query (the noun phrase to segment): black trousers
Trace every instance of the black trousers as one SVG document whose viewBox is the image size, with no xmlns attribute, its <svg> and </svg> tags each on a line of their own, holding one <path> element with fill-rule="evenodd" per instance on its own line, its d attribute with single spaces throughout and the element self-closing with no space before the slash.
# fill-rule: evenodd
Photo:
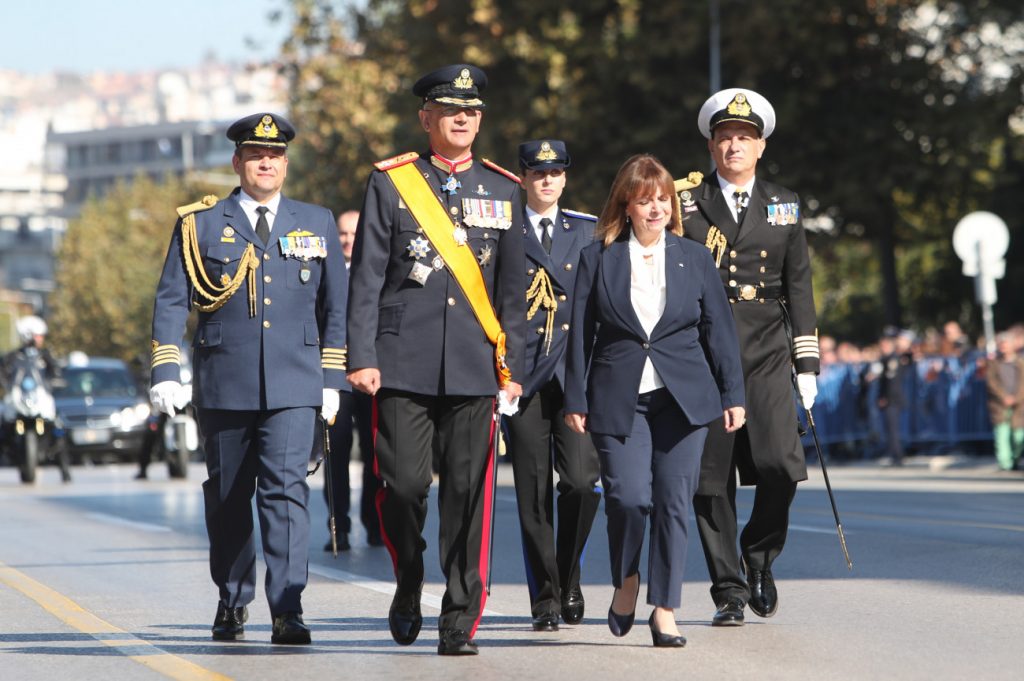
<svg viewBox="0 0 1024 681">
<path fill-rule="evenodd" d="M 597 453 L 589 434 L 576 434 L 564 423 L 563 394 L 557 380 L 552 380 L 537 393 L 520 401 L 520 412 L 506 419 L 510 437 L 510 448 L 522 535 L 524 559 L 533 616 L 558 612 L 562 592 L 579 585 L 583 553 L 601 498 L 599 486 L 600 464 Z M 558 472 L 558 530 L 555 536 L 553 471 Z"/>
<path fill-rule="evenodd" d="M 698 528 L 711 581 L 710 592 L 717 608 L 730 598 L 737 598 L 746 603 L 750 595 L 740 558 L 750 567 L 758 570 L 769 569 L 782 550 L 788 533 L 789 509 L 795 494 L 797 483 L 786 479 L 757 480 L 754 502 L 750 517 L 739 536 L 739 553 L 737 551 L 736 481 L 735 464 L 733 459 L 725 495 L 695 495 L 693 503 Z M 710 424 L 710 430 L 720 432 L 709 434 L 709 441 L 713 436 L 716 443 L 726 442 L 730 444 L 726 455 L 731 455 L 732 438 L 725 434 L 722 418 Z M 703 455 L 723 455 L 719 448 L 713 453 L 707 450 Z"/>
<path fill-rule="evenodd" d="M 360 445 L 360 458 L 362 462 L 362 480 L 359 509 L 359 517 L 368 537 L 378 537 L 380 533 L 380 523 L 375 501 L 376 493 L 380 486 L 380 481 L 374 470 L 373 458 L 372 397 L 364 393 L 341 391 L 339 409 L 334 424 L 329 428 L 331 447 L 331 483 L 335 503 L 336 531 L 339 535 L 351 533 L 351 521 L 349 516 L 351 505 L 351 486 L 349 468 L 354 440 L 353 431 L 358 432 Z M 327 485 L 322 493 L 327 501 Z"/>
<path fill-rule="evenodd" d="M 473 636 L 484 608 L 488 555 L 494 462 L 491 445 L 494 432 L 493 397 L 427 396 L 382 388 L 377 394 L 377 427 L 375 451 L 378 470 L 384 486 L 378 496 L 383 538 L 392 558 L 398 587 L 404 591 L 416 591 L 424 580 L 423 552 L 427 546 L 422 534 L 426 519 L 428 494 L 432 481 L 431 459 L 437 459 L 439 482 L 439 554 L 447 585 L 442 601 L 439 629 L 463 629 Z"/>
</svg>

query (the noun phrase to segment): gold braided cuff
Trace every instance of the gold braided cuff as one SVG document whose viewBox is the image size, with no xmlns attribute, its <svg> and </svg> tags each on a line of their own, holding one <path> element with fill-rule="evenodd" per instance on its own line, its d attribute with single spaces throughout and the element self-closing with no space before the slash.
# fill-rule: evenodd
<svg viewBox="0 0 1024 681">
<path fill-rule="evenodd" d="M 711 226 L 708 232 L 705 244 L 715 259 L 716 267 L 720 267 L 723 256 L 728 245 L 727 239 L 716 226 Z"/>
<path fill-rule="evenodd" d="M 154 341 L 153 343 L 151 366 L 154 367 L 164 364 L 175 364 L 180 365 L 180 348 L 176 345 L 161 345 Z"/>
<path fill-rule="evenodd" d="M 322 369 L 330 369 L 343 371 L 347 371 L 347 348 L 322 348 Z"/>
</svg>

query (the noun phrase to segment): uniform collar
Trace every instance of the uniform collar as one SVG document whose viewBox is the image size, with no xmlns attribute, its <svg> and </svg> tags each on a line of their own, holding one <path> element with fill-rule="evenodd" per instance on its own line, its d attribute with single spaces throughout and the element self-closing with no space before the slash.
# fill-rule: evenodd
<svg viewBox="0 0 1024 681">
<path fill-rule="evenodd" d="M 467 170 L 473 165 L 473 158 L 472 153 L 468 154 L 465 158 L 455 161 L 450 160 L 436 153 L 431 150 L 430 159 L 431 164 L 450 175 Z"/>
<path fill-rule="evenodd" d="M 245 212 L 255 214 L 256 208 L 261 205 L 265 206 L 269 209 L 269 213 L 273 216 L 277 215 L 281 199 L 281 192 L 276 193 L 270 200 L 262 204 L 248 194 L 240 187 L 238 200 L 240 205 Z"/>
<path fill-rule="evenodd" d="M 752 190 L 756 180 L 756 176 L 752 177 L 748 182 L 743 185 L 735 185 L 729 182 L 719 175 L 717 177 L 719 185 L 723 193 L 727 196 L 729 200 L 733 200 L 734 192 L 740 190 L 746 192 L 747 196 L 752 196 Z"/>
</svg>

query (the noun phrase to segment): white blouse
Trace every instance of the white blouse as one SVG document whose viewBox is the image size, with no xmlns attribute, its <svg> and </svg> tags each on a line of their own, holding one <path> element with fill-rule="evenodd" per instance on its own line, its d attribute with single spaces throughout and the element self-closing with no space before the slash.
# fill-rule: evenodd
<svg viewBox="0 0 1024 681">
<path fill-rule="evenodd" d="M 666 304 L 665 249 L 665 234 L 663 230 L 657 241 L 649 247 L 641 246 L 634 233 L 630 229 L 629 252 L 631 271 L 631 304 L 648 338 L 663 314 Z M 641 394 L 661 388 L 665 385 L 648 356 L 645 362 L 641 378 L 639 390 Z"/>
</svg>

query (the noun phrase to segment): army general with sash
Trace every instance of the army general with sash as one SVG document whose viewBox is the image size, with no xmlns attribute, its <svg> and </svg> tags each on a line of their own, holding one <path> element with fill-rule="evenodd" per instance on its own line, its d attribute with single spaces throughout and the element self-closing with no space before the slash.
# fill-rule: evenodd
<svg viewBox="0 0 1024 681">
<path fill-rule="evenodd" d="M 216 641 L 243 638 L 248 605 L 255 597 L 256 561 L 252 498 L 255 493 L 266 569 L 265 589 L 273 621 L 271 641 L 283 644 L 309 644 L 311 635 L 302 618 L 301 596 L 307 581 L 309 522 L 306 466 L 312 448 L 317 411 L 329 421 L 338 409 L 339 389 L 350 390 L 346 382 L 345 311 L 347 275 L 331 211 L 287 198 L 281 192 L 288 168 L 287 145 L 296 132 L 285 118 L 265 112 L 236 121 L 226 133 L 237 146 L 231 163 L 241 185 L 225 198 L 210 197 L 180 209 L 156 295 L 153 321 L 151 397 L 157 408 L 170 415 L 190 399 L 181 393 L 179 344 L 190 309 L 198 310 L 198 323 L 193 341 L 193 393 L 209 476 L 203 485 L 212 577 L 220 592 L 212 634 Z"/>
<path fill-rule="evenodd" d="M 486 75 L 475 66 L 460 63 L 430 72 L 414 84 L 413 93 L 422 103 L 417 117 L 431 144 L 424 154 L 409 153 L 378 163 L 368 182 L 352 260 L 349 305 L 349 380 L 355 388 L 376 396 L 375 464 L 384 485 L 378 496 L 384 542 L 392 556 L 397 585 L 389 614 L 389 628 L 396 643 L 407 645 L 416 641 L 422 622 L 420 601 L 423 579 L 424 528 L 433 457 L 437 460 L 439 479 L 439 556 L 447 584 L 439 619 L 439 655 L 476 655 L 473 637 L 484 609 L 494 469 L 495 395 L 511 403 L 520 396 L 526 314 L 520 185 L 515 175 L 471 153 L 483 116 Z"/>
<path fill-rule="evenodd" d="M 793 385 L 794 366 L 802 402 L 809 410 L 815 397 L 819 355 L 809 256 L 796 193 L 760 177 L 755 170 L 775 125 L 775 111 L 765 98 L 751 90 L 732 88 L 714 94 L 699 111 L 698 124 L 718 170 L 702 182 L 698 172 L 676 183 L 686 236 L 705 245 L 714 256 L 731 306 L 740 342 L 746 395 L 747 425 L 734 433 L 725 433 L 721 420 L 712 424 L 705 447 L 694 509 L 712 583 L 711 593 L 717 609 L 711 624 L 718 626 L 743 625 L 745 603 L 761 618 L 774 615 L 779 601 L 771 567 L 786 542 L 790 508 L 798 482 L 807 478 L 804 454 L 798 435 Z M 756 485 L 752 514 L 740 534 L 737 554 L 736 471 L 742 485 Z"/>
<path fill-rule="evenodd" d="M 589 434 L 574 433 L 563 420 L 565 361 L 574 287 L 581 249 L 593 241 L 597 217 L 559 207 L 571 158 L 564 141 L 547 139 L 520 143 L 518 151 L 522 185 L 526 195 L 523 238 L 526 257 L 527 316 L 526 363 L 520 412 L 507 419 L 533 626 L 536 631 L 557 631 L 559 614 L 567 624 L 577 624 L 583 619 L 585 603 L 580 584 L 583 552 L 600 502 L 600 462 Z M 558 530 L 554 526 L 553 470 L 558 472 Z"/>
</svg>

